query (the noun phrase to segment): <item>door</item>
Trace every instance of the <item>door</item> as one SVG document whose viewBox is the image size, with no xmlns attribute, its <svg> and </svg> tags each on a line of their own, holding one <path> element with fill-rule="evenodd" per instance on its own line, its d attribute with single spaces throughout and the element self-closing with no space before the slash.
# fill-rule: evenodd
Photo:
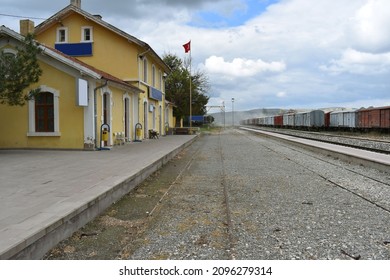
<svg viewBox="0 0 390 280">
<path fill-rule="evenodd" d="M 103 96 L 103 124 L 107 124 L 110 125 L 110 96 L 108 93 L 104 93 Z M 108 146 L 108 142 L 110 141 L 104 141 L 104 146 Z M 110 139 L 110 133 L 108 133 L 108 139 Z"/>
<path fill-rule="evenodd" d="M 130 120 L 129 103 L 129 98 L 125 98 L 124 100 L 125 102 L 124 107 L 125 105 L 124 112 L 124 118 L 125 124 L 124 122 L 125 130 L 125 141 L 129 141 L 130 139 Z"/>
</svg>

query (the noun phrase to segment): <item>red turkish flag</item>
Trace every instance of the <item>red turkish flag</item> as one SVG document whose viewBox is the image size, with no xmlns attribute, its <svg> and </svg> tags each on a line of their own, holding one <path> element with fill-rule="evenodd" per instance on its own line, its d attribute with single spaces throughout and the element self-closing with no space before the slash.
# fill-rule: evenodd
<svg viewBox="0 0 390 280">
<path fill-rule="evenodd" d="M 185 49 L 185 53 L 188 53 L 191 49 L 191 41 L 189 41 L 189 42 L 183 45 L 184 49 Z"/>
</svg>

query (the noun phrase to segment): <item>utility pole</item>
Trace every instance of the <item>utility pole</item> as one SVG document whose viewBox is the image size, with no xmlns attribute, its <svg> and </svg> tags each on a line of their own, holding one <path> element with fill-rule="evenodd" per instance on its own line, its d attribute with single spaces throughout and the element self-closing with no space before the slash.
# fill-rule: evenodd
<svg viewBox="0 0 390 280">
<path fill-rule="evenodd" d="M 232 98 L 232 125 L 234 129 L 234 98 Z"/>
<path fill-rule="evenodd" d="M 224 130 L 225 128 L 225 114 L 226 116 L 225 112 L 226 113 L 224 100 L 222 104 L 223 104 L 223 110 L 224 116 L 223 114 L 224 122 Z"/>
</svg>

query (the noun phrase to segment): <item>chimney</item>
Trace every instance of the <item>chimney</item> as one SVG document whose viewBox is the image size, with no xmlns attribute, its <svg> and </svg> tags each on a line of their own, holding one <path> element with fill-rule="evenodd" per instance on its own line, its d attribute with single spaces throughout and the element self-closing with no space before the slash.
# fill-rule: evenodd
<svg viewBox="0 0 390 280">
<path fill-rule="evenodd" d="M 71 3 L 69 4 L 76 6 L 76 7 L 81 9 L 81 0 L 71 0 Z"/>
<path fill-rule="evenodd" d="M 28 19 L 24 19 L 26 20 L 20 20 L 20 34 L 24 36 L 27 36 L 29 34 L 33 34 L 34 32 L 35 25 L 34 22 Z"/>
</svg>

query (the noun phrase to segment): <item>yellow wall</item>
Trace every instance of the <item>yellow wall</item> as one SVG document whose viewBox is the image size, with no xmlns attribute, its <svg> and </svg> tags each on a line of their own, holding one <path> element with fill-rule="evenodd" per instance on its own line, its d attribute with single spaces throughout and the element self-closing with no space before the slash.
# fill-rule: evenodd
<svg viewBox="0 0 390 280">
<path fill-rule="evenodd" d="M 114 133 L 125 132 L 124 121 L 124 115 L 125 117 L 124 108 L 124 101 L 123 99 L 124 91 L 120 89 L 110 86 L 100 89 L 97 95 L 97 126 L 98 132 L 97 137 L 98 141 L 98 145 L 100 148 L 101 134 L 101 127 L 103 123 L 103 94 L 108 92 L 111 106 L 109 115 L 108 120 L 110 126 L 109 141 L 108 145 L 115 145 L 115 140 Z M 133 134 L 132 131 L 132 127 L 130 124 L 130 138 Z"/>
<path fill-rule="evenodd" d="M 148 93 L 148 87 L 142 83 L 139 88 L 146 92 L 139 95 L 139 119 L 143 126 L 144 130 L 148 130 L 153 129 L 161 135 L 165 135 L 165 125 L 164 121 L 165 115 L 165 97 L 163 94 L 163 101 L 159 101 L 152 99 L 148 98 L 147 91 Z M 146 100 L 148 103 L 147 110 L 146 115 L 147 113 L 147 123 L 145 123 L 144 103 Z M 155 106 L 155 114 L 149 110 L 150 105 Z M 144 131 L 146 136 L 148 131 Z M 161 107 L 161 117 L 160 114 L 160 105 Z M 160 125 L 160 119 L 161 121 L 161 128 Z"/>
<path fill-rule="evenodd" d="M 176 122 L 176 118 L 173 115 L 173 107 L 172 105 L 168 105 L 168 109 L 169 111 L 168 116 L 167 120 L 168 118 L 168 124 L 170 128 L 176 127 L 175 126 Z"/>
<path fill-rule="evenodd" d="M 23 148 L 27 146 L 28 117 L 27 106 L 22 107 L 18 106 L 9 106 L 0 104 L 0 119 L 2 120 L 0 123 L 0 129 L 1 133 L 0 140 L 0 148 L 9 148 L 13 147 L 18 148 Z"/>
<path fill-rule="evenodd" d="M 160 102 L 150 99 L 147 94 L 149 85 L 152 85 L 152 74 L 153 64 L 155 67 L 155 87 L 165 93 L 164 84 L 160 85 L 160 73 L 164 73 L 164 71 L 157 61 L 151 56 L 151 52 L 134 43 L 129 42 L 129 40 L 102 26 L 91 21 L 76 13 L 72 13 L 67 17 L 61 20 L 61 24 L 54 25 L 47 29 L 36 35 L 37 40 L 53 48 L 56 41 L 57 28 L 62 27 L 68 28 L 68 43 L 80 43 L 81 39 L 82 27 L 90 26 L 93 30 L 93 56 L 81 56 L 76 58 L 123 80 L 132 81 L 133 84 L 146 92 L 139 95 L 139 120 L 143 126 L 149 129 L 155 128 L 159 133 L 163 135 L 164 127 L 165 101 L 165 95 L 163 95 L 163 100 Z M 156 110 L 155 127 L 153 127 L 153 115 L 148 109 L 148 124 L 144 123 L 144 99 L 148 100 L 148 104 L 155 104 Z M 143 62 L 138 56 L 143 52 L 148 62 L 148 78 L 146 84 L 143 82 Z M 162 131 L 160 131 L 159 118 L 159 106 L 162 105 Z"/>
<path fill-rule="evenodd" d="M 59 130 L 62 136 L 27 136 L 29 129 L 29 108 L 28 104 L 22 107 L 13 107 L 5 105 L 0 105 L 0 119 L 8 121 L 0 122 L 0 127 L 3 136 L 0 139 L 0 148 L 47 148 L 70 149 L 83 149 L 84 145 L 84 120 L 84 108 L 76 105 L 76 79 L 70 75 L 63 72 L 45 63 L 40 62 L 43 73 L 38 84 L 31 87 L 38 87 L 38 85 L 44 85 L 59 91 Z"/>
<path fill-rule="evenodd" d="M 68 27 L 68 43 L 81 43 L 82 26 L 91 26 L 93 29 L 93 56 L 81 56 L 76 58 L 95 67 L 122 79 L 133 78 L 138 78 L 137 59 L 137 54 L 140 52 L 135 44 L 130 43 L 124 38 L 93 22 L 92 22 L 77 14 L 73 14 L 62 21 L 62 26 L 59 24 L 53 26 L 41 33 L 37 34 L 36 39 L 41 42 L 54 48 L 56 40 L 57 28 L 62 27 Z"/>
</svg>

